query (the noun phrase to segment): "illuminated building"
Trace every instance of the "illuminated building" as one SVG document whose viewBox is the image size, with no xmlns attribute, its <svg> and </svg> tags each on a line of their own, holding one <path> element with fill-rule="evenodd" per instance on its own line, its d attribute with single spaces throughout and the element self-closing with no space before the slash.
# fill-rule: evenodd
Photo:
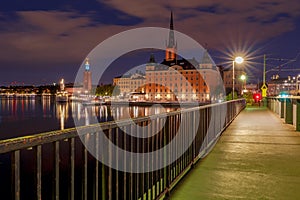
<svg viewBox="0 0 300 200">
<path fill-rule="evenodd" d="M 85 67 L 83 79 L 83 92 L 88 93 L 90 93 L 92 88 L 92 83 L 91 74 L 89 60 L 90 59 L 86 58 Z"/>
<path fill-rule="evenodd" d="M 137 72 L 133 74 L 127 74 L 122 76 L 116 77 L 113 80 L 113 85 L 118 86 L 119 86 L 121 96 L 127 96 L 132 93 L 145 93 L 144 85 L 145 83 L 145 74 L 144 74 L 140 72 Z"/>
<path fill-rule="evenodd" d="M 177 44 L 175 40 L 174 32 L 173 17 L 171 12 L 169 36 L 168 41 L 166 47 L 165 55 L 165 59 L 160 64 L 155 62 L 154 56 L 151 55 L 150 59 L 146 66 L 146 79 L 145 92 L 146 90 L 145 100 L 152 101 L 191 101 L 206 102 L 210 101 L 210 92 L 209 88 L 203 78 L 201 74 L 206 72 L 205 70 L 201 71 L 200 67 L 201 68 L 206 69 L 212 69 L 212 61 L 209 56 L 207 52 L 205 51 L 201 62 L 200 63 L 194 59 L 189 59 L 189 60 L 182 58 L 177 58 Z"/>
</svg>

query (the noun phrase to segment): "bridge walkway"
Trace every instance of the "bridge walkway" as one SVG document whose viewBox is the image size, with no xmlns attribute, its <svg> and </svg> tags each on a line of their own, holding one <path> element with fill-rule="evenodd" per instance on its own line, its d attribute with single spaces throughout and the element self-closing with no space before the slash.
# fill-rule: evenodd
<svg viewBox="0 0 300 200">
<path fill-rule="evenodd" d="M 295 131 L 293 126 L 286 124 L 280 118 L 265 107 L 246 107 L 225 131 L 214 148 L 208 156 L 196 164 L 195 168 L 190 171 L 171 193 L 169 199 L 173 200 L 214 199 L 300 199 L 300 133 Z"/>
</svg>

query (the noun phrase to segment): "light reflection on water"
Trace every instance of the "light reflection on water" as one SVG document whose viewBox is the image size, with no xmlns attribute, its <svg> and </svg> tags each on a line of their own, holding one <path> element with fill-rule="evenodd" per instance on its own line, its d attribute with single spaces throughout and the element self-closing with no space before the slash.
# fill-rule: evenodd
<svg viewBox="0 0 300 200">
<path fill-rule="evenodd" d="M 54 96 L 35 96 L 37 97 L 17 98 L 12 98 L 0 97 L 0 140 L 39 133 L 56 130 L 60 130 L 72 127 L 74 127 L 74 123 L 73 118 L 80 122 L 80 125 L 87 125 L 95 123 L 144 116 L 177 110 L 179 108 L 165 108 L 161 106 L 153 106 L 149 107 L 139 106 L 108 106 L 104 105 L 100 106 L 84 106 L 80 103 L 75 102 L 61 103 L 56 103 Z"/>
</svg>

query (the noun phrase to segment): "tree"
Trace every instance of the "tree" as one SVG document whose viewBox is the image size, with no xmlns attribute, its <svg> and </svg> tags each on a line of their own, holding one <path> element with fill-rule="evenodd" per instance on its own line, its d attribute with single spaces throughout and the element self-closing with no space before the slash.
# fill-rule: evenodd
<svg viewBox="0 0 300 200">
<path fill-rule="evenodd" d="M 97 87 L 96 90 L 96 95 L 99 96 L 116 96 L 120 94 L 120 90 L 118 86 L 114 86 L 111 84 L 105 84 L 107 85 L 102 85 Z"/>
<path fill-rule="evenodd" d="M 227 95 L 226 99 L 227 101 L 232 100 L 232 92 L 231 92 Z M 236 90 L 234 93 L 234 99 L 237 99 L 238 97 Z"/>
</svg>

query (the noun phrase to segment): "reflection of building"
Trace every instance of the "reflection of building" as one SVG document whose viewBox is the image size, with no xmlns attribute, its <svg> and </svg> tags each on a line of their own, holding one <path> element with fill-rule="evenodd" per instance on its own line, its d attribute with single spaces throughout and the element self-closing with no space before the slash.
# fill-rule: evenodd
<svg viewBox="0 0 300 200">
<path fill-rule="evenodd" d="M 113 85 L 118 86 L 119 86 L 120 92 L 120 93 L 122 96 L 126 96 L 131 93 L 144 93 L 144 87 L 143 87 L 145 83 L 145 74 L 144 74 L 140 72 L 135 72 L 137 73 L 126 75 L 124 75 L 119 77 L 115 77 L 113 80 Z"/>
<path fill-rule="evenodd" d="M 92 86 L 91 74 L 89 60 L 90 59 L 86 58 L 85 67 L 84 75 L 83 80 L 83 92 L 91 92 Z"/>
<path fill-rule="evenodd" d="M 57 105 L 56 106 L 56 115 L 57 119 L 60 119 L 60 128 L 62 131 L 65 127 L 65 122 L 68 118 L 69 117 L 68 114 L 68 104 L 59 104 Z"/>
<path fill-rule="evenodd" d="M 57 90 L 56 97 L 56 102 L 67 102 L 68 100 L 68 93 L 65 89 L 64 79 L 63 78 L 60 82 L 60 88 L 58 92 Z"/>
</svg>

